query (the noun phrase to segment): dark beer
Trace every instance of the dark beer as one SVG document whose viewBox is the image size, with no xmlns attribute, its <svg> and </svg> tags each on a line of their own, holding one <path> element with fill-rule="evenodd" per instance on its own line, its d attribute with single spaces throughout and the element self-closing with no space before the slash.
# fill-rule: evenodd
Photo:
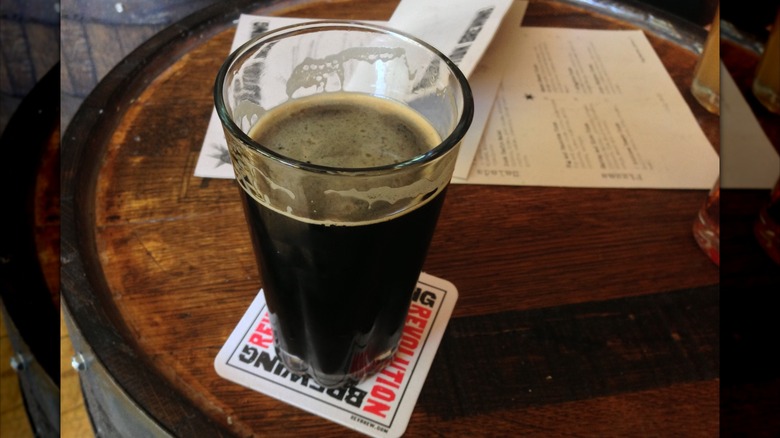
<svg viewBox="0 0 780 438">
<path fill-rule="evenodd" d="M 242 189 L 242 195 L 274 332 L 276 352 L 291 371 L 310 374 L 323 385 L 333 387 L 355 382 L 379 369 L 391 359 L 396 349 L 414 288 L 423 264 L 445 194 L 445 190 L 419 197 L 419 204 L 391 217 L 370 217 L 371 207 L 352 207 L 346 221 L 312 219 L 316 214 L 300 217 L 287 211 L 274 210 Z M 368 168 L 408 160 L 439 145 L 438 134 L 424 119 L 405 106 L 369 96 L 335 92 L 330 98 L 285 105 L 262 118 L 250 134 L 259 144 L 302 162 L 350 168 Z M 355 220 L 354 209 L 366 208 L 366 220 Z"/>
</svg>

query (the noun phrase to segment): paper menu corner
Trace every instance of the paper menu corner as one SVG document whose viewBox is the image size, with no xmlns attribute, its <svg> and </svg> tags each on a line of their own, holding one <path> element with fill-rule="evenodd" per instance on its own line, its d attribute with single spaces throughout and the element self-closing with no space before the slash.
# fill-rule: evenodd
<svg viewBox="0 0 780 438">
<path fill-rule="evenodd" d="M 505 16 L 513 4 L 513 0 L 406 0 L 399 4 L 387 24 L 391 27 L 415 36 L 430 44 L 443 53 L 458 66 L 465 76 L 470 77 L 495 35 Z M 519 1 L 515 3 L 527 5 L 527 1 Z M 430 20 L 434 16 L 437 20 Z"/>
<path fill-rule="evenodd" d="M 194 176 L 204 178 L 233 179 L 235 175 L 233 170 L 223 129 L 216 110 L 212 109 L 211 115 L 194 171 Z M 230 50 L 232 52 L 254 37 L 270 30 L 306 21 L 306 19 L 282 17 L 269 17 L 241 14 L 239 18 L 236 30 Z"/>
<path fill-rule="evenodd" d="M 517 1 L 512 4 L 510 9 L 504 12 L 489 46 L 481 57 L 478 67 L 468 76 L 474 99 L 474 117 L 471 127 L 461 142 L 460 148 L 453 174 L 453 183 L 464 183 L 468 182 L 472 166 L 488 122 L 492 114 L 492 109 L 505 72 L 512 56 L 513 44 L 519 37 L 520 27 L 528 5 L 528 1 Z"/>
</svg>

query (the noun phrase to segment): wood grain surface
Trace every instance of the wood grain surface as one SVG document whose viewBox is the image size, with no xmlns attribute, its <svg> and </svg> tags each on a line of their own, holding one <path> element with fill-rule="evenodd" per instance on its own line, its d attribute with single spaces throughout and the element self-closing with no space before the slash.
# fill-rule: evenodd
<svg viewBox="0 0 780 438">
<path fill-rule="evenodd" d="M 718 432 L 719 350 L 719 270 L 697 247 L 691 233 L 692 221 L 707 192 L 700 190 L 638 190 L 454 185 L 450 187 L 424 271 L 455 283 L 461 296 L 407 431 L 408 436 L 483 434 L 487 425 L 495 435 L 655 435 L 714 436 Z M 63 297 L 76 323 L 102 363 L 132 397 L 171 433 L 179 436 L 258 435 L 345 436 L 347 429 L 222 379 L 215 374 L 212 360 L 262 284 L 257 271 L 235 182 L 192 176 L 212 107 L 212 87 L 217 71 L 228 52 L 233 35 L 232 21 L 239 10 L 276 15 L 325 18 L 388 19 L 398 2 L 354 1 L 241 2 L 183 22 L 179 31 L 165 30 L 121 63 L 88 97 L 63 138 Z M 669 39 L 645 32 L 715 149 L 719 148 L 719 121 L 696 104 L 688 90 L 697 54 Z M 635 28 L 634 24 L 592 9 L 558 1 L 532 1 L 523 25 L 613 29 Z M 703 39 L 703 29 L 690 30 Z"/>
</svg>

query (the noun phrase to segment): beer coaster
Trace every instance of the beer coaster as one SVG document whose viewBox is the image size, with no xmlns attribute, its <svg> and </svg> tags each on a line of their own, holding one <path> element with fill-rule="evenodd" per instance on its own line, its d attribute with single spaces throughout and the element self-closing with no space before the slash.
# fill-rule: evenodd
<svg viewBox="0 0 780 438">
<path fill-rule="evenodd" d="M 458 297 L 457 288 L 448 281 L 423 273 L 418 281 L 401 339 L 401 346 L 394 360 L 385 369 L 358 385 L 339 389 L 326 389 L 307 377 L 296 376 L 285 369 L 276 357 L 265 299 L 261 289 L 216 357 L 214 364 L 217 374 L 223 378 L 373 437 L 399 437 L 404 433 Z"/>
</svg>

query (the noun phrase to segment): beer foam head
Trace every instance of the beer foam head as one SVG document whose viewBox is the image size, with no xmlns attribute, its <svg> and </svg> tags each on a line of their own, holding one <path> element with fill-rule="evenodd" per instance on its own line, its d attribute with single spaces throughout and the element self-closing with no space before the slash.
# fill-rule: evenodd
<svg viewBox="0 0 780 438">
<path fill-rule="evenodd" d="M 267 32 L 235 51 L 228 59 L 218 75 L 215 96 L 217 112 L 223 124 L 238 182 L 254 199 L 281 213 L 314 223 L 341 224 L 369 223 L 393 217 L 418 206 L 446 187 L 452 174 L 459 142 L 470 124 L 473 113 L 473 102 L 467 81 L 454 64 L 433 47 L 410 36 L 377 26 L 346 22 L 313 22 Z M 400 123 L 383 127 L 370 119 L 340 123 L 337 116 L 324 122 L 315 134 L 300 132 L 294 125 L 279 137 L 288 139 L 275 147 L 269 139 L 249 137 L 254 126 L 259 133 L 281 125 L 273 117 L 284 119 L 282 107 L 307 106 L 317 99 L 337 100 L 349 95 L 352 103 L 366 99 L 396 101 L 404 111 L 389 110 Z M 345 132 L 331 129 L 339 125 L 353 126 L 357 130 L 345 141 L 334 141 Z M 386 103 L 369 105 L 380 108 L 390 105 Z"/>
<path fill-rule="evenodd" d="M 253 149 L 243 150 L 231 149 L 239 183 L 257 201 L 283 214 L 314 223 L 341 224 L 360 224 L 381 221 L 422 205 L 447 185 L 454 163 L 454 155 L 442 165 L 437 159 L 436 166 L 410 166 L 405 164 L 417 157 L 422 157 L 440 144 L 439 134 L 423 117 L 405 105 L 380 98 L 352 93 L 326 93 L 289 102 L 265 114 L 250 131 L 250 135 L 259 145 L 279 156 L 281 162 L 287 159 L 294 163 L 308 163 L 310 168 L 302 169 L 294 165 L 279 167 L 272 165 Z"/>
<path fill-rule="evenodd" d="M 274 151 L 280 155 L 298 161 L 321 166 L 346 169 L 371 168 L 397 164 L 423 154 L 438 146 L 441 140 L 436 130 L 417 113 L 407 106 L 390 100 L 357 93 L 325 93 L 291 101 L 264 114 L 249 133 L 250 137 L 264 147 Z"/>
</svg>

